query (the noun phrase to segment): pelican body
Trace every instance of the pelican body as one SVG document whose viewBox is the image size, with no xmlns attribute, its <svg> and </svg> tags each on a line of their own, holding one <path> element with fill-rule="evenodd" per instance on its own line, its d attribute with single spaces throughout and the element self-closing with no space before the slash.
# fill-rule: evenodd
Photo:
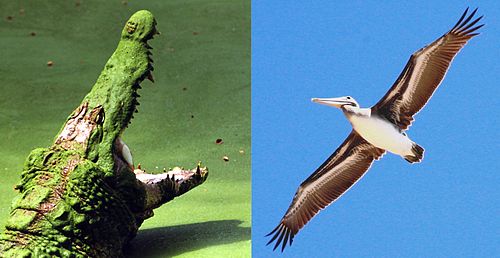
<svg viewBox="0 0 500 258">
<path fill-rule="evenodd" d="M 281 244 L 281 251 L 283 251 L 288 242 L 291 246 L 295 234 L 320 211 L 335 201 L 355 184 L 368 170 L 374 161 L 380 159 L 387 150 L 400 156 L 410 163 L 421 162 L 423 155 L 424 149 L 410 139 L 405 132 L 411 124 L 414 116 L 422 109 L 441 83 L 453 59 L 456 55 L 470 39 L 479 34 L 475 32 L 484 25 L 476 25 L 482 17 L 473 19 L 477 9 L 468 16 L 468 7 L 456 24 L 446 33 L 435 41 L 412 54 L 408 62 L 396 81 L 386 94 L 372 108 L 360 108 L 359 104 L 350 96 L 335 98 L 313 98 L 313 102 L 335 107 L 341 109 L 351 124 L 353 129 L 347 138 L 323 164 L 300 185 L 288 209 L 277 227 L 266 236 L 273 235 L 268 244 L 275 241 L 274 250 Z"/>
<path fill-rule="evenodd" d="M 360 108 L 355 99 L 350 96 L 334 98 L 313 98 L 312 101 L 317 103 L 340 108 L 351 124 L 354 130 L 364 139 L 375 147 L 382 149 L 401 156 L 410 163 L 418 162 L 422 161 L 424 149 L 420 146 L 411 140 L 403 130 L 383 117 L 375 113 L 372 114 L 372 110 L 369 108 Z"/>
</svg>

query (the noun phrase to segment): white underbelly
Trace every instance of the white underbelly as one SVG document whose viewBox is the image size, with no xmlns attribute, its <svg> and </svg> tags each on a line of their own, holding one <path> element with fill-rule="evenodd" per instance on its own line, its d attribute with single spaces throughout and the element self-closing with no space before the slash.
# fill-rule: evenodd
<svg viewBox="0 0 500 258">
<path fill-rule="evenodd" d="M 349 119 L 354 129 L 368 142 L 377 147 L 402 156 L 408 155 L 412 154 L 411 148 L 413 143 L 407 136 L 402 134 L 395 126 L 387 121 L 378 118 L 368 117 L 361 117 L 353 116 Z"/>
</svg>

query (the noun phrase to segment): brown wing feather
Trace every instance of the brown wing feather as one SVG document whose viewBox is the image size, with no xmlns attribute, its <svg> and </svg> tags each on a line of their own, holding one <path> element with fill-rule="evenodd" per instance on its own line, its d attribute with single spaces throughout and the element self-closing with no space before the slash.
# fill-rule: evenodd
<svg viewBox="0 0 500 258">
<path fill-rule="evenodd" d="M 404 69 L 392 87 L 380 101 L 372 107 L 372 113 L 376 113 L 384 116 L 392 122 L 398 125 L 402 130 L 406 130 L 412 123 L 414 115 L 423 108 L 443 79 L 453 59 L 467 41 L 480 33 L 473 33 L 483 25 L 475 26 L 482 16 L 472 21 L 477 9 L 475 9 L 466 19 L 468 8 L 467 9 L 454 27 L 444 35 L 429 45 L 419 50 L 412 55 Z"/>
<path fill-rule="evenodd" d="M 282 243 L 281 251 L 283 251 L 287 243 L 291 244 L 298 231 L 321 210 L 336 200 L 361 178 L 370 167 L 374 159 L 377 159 L 385 153 L 385 151 L 375 147 L 367 142 L 353 130 L 348 137 L 338 149 L 308 178 L 299 187 L 290 206 L 277 227 L 266 236 L 274 235 L 268 243 L 268 245 L 276 240 L 275 249 Z"/>
</svg>

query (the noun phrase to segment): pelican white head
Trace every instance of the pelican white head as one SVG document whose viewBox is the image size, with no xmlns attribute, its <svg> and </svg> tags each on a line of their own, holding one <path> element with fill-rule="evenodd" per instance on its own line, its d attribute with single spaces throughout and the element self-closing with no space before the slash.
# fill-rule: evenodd
<svg viewBox="0 0 500 258">
<path fill-rule="evenodd" d="M 359 105 L 355 99 L 353 97 L 349 96 L 343 96 L 345 97 L 329 98 L 311 98 L 312 102 L 335 107 L 340 108 L 341 108 L 346 105 L 355 107 L 359 107 Z"/>
</svg>

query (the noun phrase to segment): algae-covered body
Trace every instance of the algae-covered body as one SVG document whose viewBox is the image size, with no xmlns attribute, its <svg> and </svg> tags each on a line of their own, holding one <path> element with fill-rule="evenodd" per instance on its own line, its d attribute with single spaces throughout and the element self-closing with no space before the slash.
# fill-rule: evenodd
<svg viewBox="0 0 500 258">
<path fill-rule="evenodd" d="M 139 85 L 146 78 L 152 79 L 151 47 L 146 42 L 156 34 L 156 21 L 149 11 L 139 11 L 128 20 L 123 30 L 120 42 L 91 91 L 84 99 L 81 104 L 68 118 L 51 147 L 34 149 L 28 157 L 23 169 L 21 181 L 15 188 L 21 193 L 13 200 L 10 217 L 0 238 L 0 257 L 121 257 L 124 245 L 133 238 L 142 222 L 153 215 L 152 210 L 204 182 L 209 172 L 198 165 L 196 169 L 186 170 L 178 168 L 162 174 L 147 174 L 139 168 L 134 167 L 130 150 L 120 137 L 136 110 Z"/>
</svg>

